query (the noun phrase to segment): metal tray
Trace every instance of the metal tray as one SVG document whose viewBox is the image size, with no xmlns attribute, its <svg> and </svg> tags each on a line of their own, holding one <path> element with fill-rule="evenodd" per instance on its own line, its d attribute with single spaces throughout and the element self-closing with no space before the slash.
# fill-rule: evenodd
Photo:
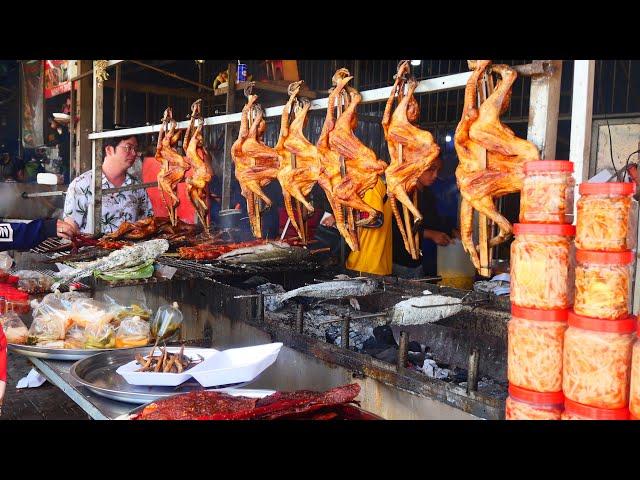
<svg viewBox="0 0 640 480">
<path fill-rule="evenodd" d="M 141 386 L 131 385 L 120 375 L 116 373 L 117 368 L 133 360 L 137 352 L 144 356 L 149 353 L 150 347 L 129 348 L 125 351 L 117 350 L 106 351 L 78 361 L 71 366 L 70 373 L 72 378 L 99 396 L 122 402 L 137 404 L 144 404 L 159 398 L 162 398 L 181 393 L 204 389 L 196 380 L 191 379 L 175 387 L 151 386 Z M 221 390 L 231 387 L 239 387 L 249 384 L 250 381 L 231 385 L 222 385 L 215 388 L 209 388 L 206 390 Z M 186 347 L 183 353 L 187 354 L 192 348 Z"/>
<path fill-rule="evenodd" d="M 80 360 L 107 351 L 122 350 L 131 351 L 134 347 L 121 348 L 117 349 L 64 349 L 41 347 L 30 345 L 15 344 L 9 343 L 8 348 L 15 353 L 27 356 L 44 359 L 55 360 L 72 360 L 70 361 Z"/>
</svg>

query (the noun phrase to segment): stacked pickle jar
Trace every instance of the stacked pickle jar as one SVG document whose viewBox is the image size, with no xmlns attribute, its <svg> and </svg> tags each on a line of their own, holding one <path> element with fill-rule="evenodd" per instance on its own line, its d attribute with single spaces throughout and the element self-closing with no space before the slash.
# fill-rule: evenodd
<svg viewBox="0 0 640 480">
<path fill-rule="evenodd" d="M 512 315 L 508 325 L 508 369 L 509 391 L 505 414 L 506 420 L 561 420 L 564 398 L 562 390 L 564 337 L 570 308 L 573 303 L 574 269 L 574 246 L 573 205 L 575 182 L 572 175 L 573 165 L 570 161 L 549 160 L 529 162 L 524 167 L 525 175 L 521 198 L 520 223 L 514 225 L 515 239 L 511 246 L 511 293 Z"/>
<path fill-rule="evenodd" d="M 630 391 L 633 376 L 632 355 L 637 325 L 636 317 L 632 315 L 632 282 L 637 233 L 638 204 L 633 197 L 635 190 L 635 183 L 613 182 L 609 183 L 584 183 L 578 188 L 581 196 L 577 203 L 576 238 L 575 301 L 568 319 L 569 326 L 565 334 L 563 361 L 563 387 L 566 411 L 562 419 L 629 419 Z"/>
</svg>

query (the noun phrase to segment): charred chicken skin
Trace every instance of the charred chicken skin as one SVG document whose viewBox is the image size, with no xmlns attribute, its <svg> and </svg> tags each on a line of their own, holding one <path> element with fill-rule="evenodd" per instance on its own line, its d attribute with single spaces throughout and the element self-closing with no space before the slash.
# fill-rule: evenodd
<svg viewBox="0 0 640 480">
<path fill-rule="evenodd" d="M 414 226 L 421 224 L 423 217 L 411 200 L 410 195 L 416 190 L 418 179 L 432 164 L 439 154 L 440 150 L 431 133 L 425 130 L 421 130 L 414 125 L 418 121 L 419 111 L 419 106 L 413 94 L 418 84 L 414 77 L 409 80 L 407 94 L 403 96 L 403 77 L 409 70 L 408 61 L 401 63 L 390 97 L 387 102 L 382 121 L 391 161 L 385 172 L 387 191 L 395 219 L 406 249 L 410 251 L 407 236 L 410 232 L 405 232 L 404 224 L 398 208 L 397 201 L 401 202 L 414 216 Z M 398 105 L 391 115 L 391 110 L 396 90 L 400 99 Z M 398 145 L 402 145 L 402 158 L 399 158 Z"/>
<path fill-rule="evenodd" d="M 517 77 L 517 73 L 506 65 L 492 65 L 491 70 L 499 75 L 500 79 L 494 91 L 478 109 L 477 103 L 478 83 L 491 63 L 489 60 L 468 61 L 473 72 L 465 88 L 465 98 L 462 118 L 457 127 L 454 140 L 459 162 L 456 172 L 457 181 L 462 197 L 460 216 L 460 222 L 462 242 L 476 268 L 480 269 L 480 259 L 472 237 L 473 228 L 472 223 L 474 209 L 486 216 L 499 226 L 500 233 L 489 241 L 489 246 L 493 247 L 509 239 L 512 234 L 512 225 L 496 209 L 494 199 L 509 193 L 519 192 L 522 188 L 524 176 L 523 170 L 525 161 L 539 160 L 540 156 L 538 149 L 534 144 L 515 136 L 514 132 L 504 125 L 498 117 L 508 109 L 513 84 Z M 486 150 L 486 168 L 483 166 Z"/>
<path fill-rule="evenodd" d="M 167 108 L 164 115 L 163 122 L 160 129 L 155 157 L 162 165 L 157 177 L 158 185 L 161 192 L 161 197 L 168 211 L 171 224 L 175 226 L 177 222 L 176 208 L 179 203 L 179 199 L 177 193 L 178 184 L 184 180 L 185 174 L 191 166 L 189 162 L 181 155 L 175 149 L 181 133 L 180 130 L 176 130 L 176 122 L 172 117 L 172 112 L 171 108 Z M 169 130 L 165 131 L 168 123 L 170 125 Z"/>
<path fill-rule="evenodd" d="M 295 99 L 303 82 L 299 81 L 291 84 L 289 88 L 290 98 L 283 111 L 279 140 L 275 148 L 280 157 L 280 166 L 277 177 L 282 187 L 285 207 L 292 224 L 305 244 L 306 242 L 306 235 L 303 228 L 299 225 L 294 212 L 292 198 L 298 200 L 311 213 L 315 210 L 306 198 L 319 178 L 320 170 L 320 157 L 316 147 L 305 138 L 303 131 L 307 118 L 307 114 L 311 104 L 307 98 Z M 290 113 L 292 109 L 296 116 L 289 126 Z M 298 218 L 302 220 L 302 214 L 300 210 Z M 292 165 L 295 157 L 295 167 Z"/>
<path fill-rule="evenodd" d="M 273 203 L 261 189 L 277 177 L 279 165 L 279 158 L 275 149 L 269 147 L 262 142 L 262 136 L 266 127 L 266 123 L 263 118 L 263 109 L 254 103 L 257 99 L 257 95 L 249 95 L 247 104 L 243 108 L 241 116 L 241 124 L 238 138 L 232 147 L 231 153 L 235 166 L 235 175 L 240 185 L 242 195 L 246 198 L 250 223 L 254 237 L 262 238 L 260 212 L 255 209 L 255 195 L 263 200 L 268 208 Z M 256 115 L 250 129 L 249 127 L 249 116 L 252 111 Z"/>
<path fill-rule="evenodd" d="M 209 231 L 210 224 L 207 201 L 208 193 L 208 185 L 213 175 L 210 163 L 204 153 L 202 130 L 205 121 L 200 117 L 197 128 L 189 140 L 186 150 L 187 157 L 190 161 L 193 169 L 193 173 L 191 177 L 187 179 L 187 194 L 196 211 L 197 215 L 205 230 L 205 233 Z"/>
<path fill-rule="evenodd" d="M 378 159 L 373 151 L 362 143 L 355 135 L 353 131 L 357 125 L 356 109 L 362 99 L 360 93 L 354 88 L 346 85 L 353 77 L 348 76 L 340 78 L 337 82 L 336 87 L 337 96 L 344 88 L 347 92 L 351 101 L 335 123 L 335 127 L 329 132 L 329 147 L 345 159 L 346 173 L 342 180 L 333 190 L 334 200 L 339 204 L 368 213 L 368 217 L 360 220 L 355 223 L 359 226 L 368 225 L 378 221 L 382 213 L 376 210 L 366 203 L 362 198 L 367 191 L 375 186 L 380 175 L 385 171 L 387 164 L 383 161 Z"/>
<path fill-rule="evenodd" d="M 353 252 L 359 250 L 358 238 L 355 231 L 350 230 L 346 228 L 344 215 L 342 206 L 338 204 L 334 196 L 334 190 L 342 181 L 341 171 L 340 154 L 330 148 L 329 141 L 329 135 L 335 127 L 335 111 L 336 103 L 339 99 L 340 91 L 334 87 L 329 92 L 327 111 L 323 127 L 316 145 L 320 158 L 320 169 L 318 182 L 324 191 L 333 212 L 336 222 L 336 226 L 339 231 Z M 339 79 L 350 76 L 348 70 L 344 69 L 339 69 L 334 76 L 334 83 L 337 83 Z"/>
</svg>

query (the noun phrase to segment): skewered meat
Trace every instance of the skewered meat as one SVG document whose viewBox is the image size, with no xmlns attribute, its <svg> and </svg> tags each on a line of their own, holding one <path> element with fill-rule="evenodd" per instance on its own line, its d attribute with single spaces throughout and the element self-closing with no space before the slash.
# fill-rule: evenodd
<svg viewBox="0 0 640 480">
<path fill-rule="evenodd" d="M 303 217 L 298 205 L 298 219 L 295 216 L 292 203 L 292 197 L 302 203 L 309 212 L 313 214 L 314 208 L 306 198 L 319 178 L 320 170 L 320 157 L 316 147 L 305 138 L 303 131 L 311 101 L 305 98 L 295 101 L 303 81 L 290 84 L 289 89 L 290 97 L 283 111 L 279 139 L 275 149 L 280 156 L 280 166 L 277 177 L 282 187 L 285 207 L 292 224 L 304 243 L 306 243 L 306 236 L 304 230 L 297 220 Z M 293 107 L 295 117 L 294 121 L 289 125 L 290 112 Z M 295 157 L 295 168 L 292 166 Z"/>
<path fill-rule="evenodd" d="M 341 169 L 340 154 L 330 148 L 329 141 L 329 135 L 335 127 L 335 113 L 336 101 L 339 101 L 340 96 L 340 91 L 334 87 L 329 92 L 327 110 L 324 124 L 316 145 L 320 158 L 321 165 L 320 169 L 318 182 L 325 193 L 336 220 L 336 226 L 339 231 L 353 252 L 359 250 L 358 238 L 356 232 L 346 228 L 343 210 L 343 206 L 339 205 L 334 197 L 334 189 L 342 182 Z M 334 76 L 334 81 L 337 82 L 339 78 L 346 77 L 350 74 L 346 69 L 339 69 Z"/>
<path fill-rule="evenodd" d="M 163 122 L 160 128 L 155 158 L 161 162 L 162 166 L 157 177 L 162 200 L 168 211 L 171 224 L 176 225 L 177 221 L 176 208 L 179 203 L 179 199 L 177 193 L 178 184 L 184 180 L 185 174 L 191 166 L 187 160 L 174 149 L 178 141 L 181 134 L 180 130 L 176 131 L 176 122 L 172 117 L 172 110 L 169 106 L 165 111 Z M 165 132 L 167 124 L 170 124 L 169 131 Z M 168 195 L 169 201 L 165 196 Z"/>
<path fill-rule="evenodd" d="M 355 88 L 346 85 L 353 77 L 348 76 L 338 79 L 336 86 L 336 90 L 338 94 L 344 89 L 349 93 L 350 102 L 346 109 L 337 120 L 334 129 L 329 132 L 329 145 L 332 150 L 344 157 L 346 166 L 346 174 L 342 180 L 333 190 L 334 198 L 337 203 L 368 213 L 368 217 L 355 222 L 359 226 L 368 225 L 378 220 L 382 213 L 374 209 L 361 198 L 364 193 L 375 186 L 379 176 L 383 173 L 387 166 L 385 162 L 378 159 L 373 151 L 362 143 L 355 135 L 353 131 L 357 125 L 356 108 L 363 98 Z"/>
<path fill-rule="evenodd" d="M 418 83 L 413 76 L 408 83 L 408 90 L 406 96 L 402 97 L 403 81 L 402 76 L 409 71 L 408 61 L 401 64 L 390 96 L 387 102 L 382 122 L 390 156 L 391 161 L 385 172 L 388 194 L 395 219 L 406 249 L 410 251 L 407 235 L 411 232 L 406 232 L 396 201 L 400 201 L 414 216 L 414 226 L 419 225 L 422 221 L 423 217 L 409 197 L 416 189 L 418 178 L 429 168 L 441 151 L 430 132 L 420 129 L 414 125 L 418 121 L 419 107 L 413 95 Z M 398 93 L 399 103 L 391 116 L 391 110 L 396 89 Z M 402 158 L 399 158 L 398 145 L 402 145 Z"/>
<path fill-rule="evenodd" d="M 169 237 L 175 235 L 194 235 L 200 228 L 196 225 L 185 223 L 178 219 L 174 227 L 168 218 L 164 217 L 148 217 L 136 222 L 123 222 L 117 230 L 109 234 L 104 235 L 100 241 L 103 244 L 108 241 L 112 241 L 120 239 L 131 240 L 137 240 L 146 239 L 154 236 L 163 237 Z"/>
<path fill-rule="evenodd" d="M 456 178 L 462 196 L 460 220 L 462 242 L 476 268 L 480 269 L 480 260 L 472 236 L 473 208 L 486 216 L 499 226 L 500 233 L 489 241 L 489 246 L 493 247 L 509 239 L 512 233 L 512 227 L 508 220 L 497 211 L 494 202 L 494 198 L 521 190 L 524 178 L 523 165 L 526 161 L 538 160 L 540 156 L 536 146 L 530 142 L 516 137 L 512 130 L 500 122 L 500 116 L 508 107 L 511 96 L 511 89 L 518 73 L 506 65 L 493 65 L 491 69 L 501 77 L 494 91 L 478 109 L 477 104 L 477 85 L 490 64 L 489 60 L 468 61 L 473 72 L 465 88 L 465 100 L 462 118 L 457 127 L 454 141 L 459 160 L 459 165 L 456 170 Z M 486 152 L 486 168 L 483 166 Z"/>
<path fill-rule="evenodd" d="M 240 184 L 242 196 L 246 197 L 250 223 L 254 237 L 262 238 L 260 212 L 256 212 L 255 207 L 254 194 L 265 202 L 268 208 L 273 203 L 260 188 L 265 186 L 277 177 L 279 161 L 277 152 L 262 142 L 262 136 L 266 128 L 266 123 L 263 118 L 263 109 L 254 103 L 257 99 L 257 95 L 249 95 L 247 104 L 243 108 L 241 118 L 241 124 L 238 138 L 232 147 L 231 153 L 235 166 L 235 175 Z M 248 125 L 250 112 L 254 112 L 256 116 L 250 129 Z"/>
<path fill-rule="evenodd" d="M 210 222 L 208 211 L 209 209 L 207 201 L 208 197 L 208 185 L 213 175 L 210 160 L 203 145 L 202 129 L 204 125 L 204 121 L 201 116 L 198 116 L 198 125 L 192 136 L 188 139 L 188 143 L 185 147 L 187 157 L 191 163 L 193 169 L 192 176 L 186 180 L 187 186 L 187 194 L 196 211 L 198 217 L 206 232 L 209 232 Z"/>
</svg>

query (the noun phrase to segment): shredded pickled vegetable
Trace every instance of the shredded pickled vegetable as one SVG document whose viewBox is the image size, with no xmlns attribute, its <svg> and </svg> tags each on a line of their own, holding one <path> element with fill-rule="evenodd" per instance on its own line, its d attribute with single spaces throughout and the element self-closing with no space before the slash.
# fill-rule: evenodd
<svg viewBox="0 0 640 480">
<path fill-rule="evenodd" d="M 569 413 L 565 412 L 563 412 L 561 416 L 561 420 L 593 420 L 593 419 L 586 417 L 581 416 L 575 413 Z"/>
<path fill-rule="evenodd" d="M 629 409 L 632 415 L 637 418 L 640 418 L 640 345 L 637 341 L 633 349 L 631 372 L 630 393 Z"/>
<path fill-rule="evenodd" d="M 560 420 L 562 409 L 560 408 L 534 406 L 534 405 L 519 401 L 508 397 L 506 401 L 505 416 L 505 420 Z"/>
<path fill-rule="evenodd" d="M 575 299 L 574 310 L 576 314 L 590 317 L 606 319 L 617 319 L 628 315 L 630 296 L 630 279 L 631 273 L 628 265 L 607 265 L 581 264 L 576 267 L 575 276 Z"/>
<path fill-rule="evenodd" d="M 626 407 L 629 397 L 629 385 L 633 335 L 615 333 L 599 332 L 571 327 L 565 333 L 563 373 L 563 390 L 566 398 L 582 404 L 594 407 L 611 409 Z"/>
<path fill-rule="evenodd" d="M 564 333 L 566 326 L 565 322 L 535 321 L 514 317 L 508 322 L 508 379 L 511 384 L 530 390 L 541 392 L 557 392 L 562 390 L 562 356 Z"/>
<path fill-rule="evenodd" d="M 520 211 L 520 221 L 524 223 L 573 223 L 573 203 L 574 183 L 573 178 L 568 178 L 561 176 L 547 176 L 537 175 L 525 177 L 521 196 Z"/>
<path fill-rule="evenodd" d="M 543 241 L 536 235 L 521 235 L 511 245 L 511 301 L 518 306 L 541 309 L 561 309 L 568 308 L 573 302 L 573 292 L 574 274 L 573 263 L 571 258 L 572 244 L 567 238 L 555 235 L 543 237 Z"/>
<path fill-rule="evenodd" d="M 577 249 L 601 251 L 621 251 L 634 248 L 630 226 L 631 197 L 625 196 L 617 196 L 613 197 L 585 195 L 581 197 L 577 204 L 576 237 L 575 241 Z"/>
</svg>

